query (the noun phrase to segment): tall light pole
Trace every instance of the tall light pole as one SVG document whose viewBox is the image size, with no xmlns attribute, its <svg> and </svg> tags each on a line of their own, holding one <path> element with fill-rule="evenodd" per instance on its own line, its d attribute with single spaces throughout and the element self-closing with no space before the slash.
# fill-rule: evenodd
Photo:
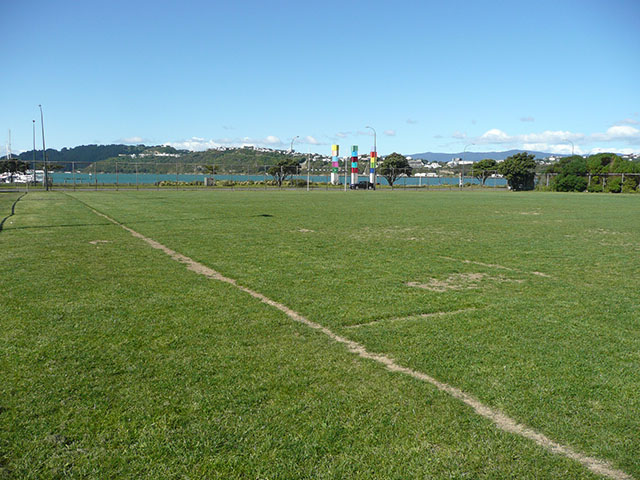
<svg viewBox="0 0 640 480">
<path fill-rule="evenodd" d="M 564 142 L 567 142 L 571 144 L 572 146 L 572 157 L 574 154 L 574 142 L 568 139 L 565 139 Z"/>
<path fill-rule="evenodd" d="M 293 152 L 293 144 L 295 140 L 299 138 L 299 136 L 295 136 L 297 137 L 292 138 L 290 145 L 290 152 Z"/>
<path fill-rule="evenodd" d="M 373 152 L 376 154 L 372 156 L 370 168 L 370 178 L 369 180 L 375 187 L 376 181 L 377 155 L 376 131 L 373 127 L 369 126 L 364 127 L 373 131 L 374 139 L 374 145 Z"/>
<path fill-rule="evenodd" d="M 36 179 L 36 129 L 35 120 L 36 119 L 32 120 L 33 132 L 33 163 L 32 180 L 35 185 Z"/>
<path fill-rule="evenodd" d="M 461 174 L 459 182 L 459 187 L 462 188 L 463 186 L 464 168 L 464 164 L 461 164 Z M 476 145 L 473 143 L 466 145 L 464 148 L 461 160 L 462 163 L 464 161 L 464 157 L 466 152 L 466 149 L 470 146 Z"/>
<path fill-rule="evenodd" d="M 47 191 L 49 190 L 48 175 L 46 160 L 46 155 L 45 136 L 43 118 L 43 113 L 41 104 L 39 104 L 40 111 L 41 115 L 42 137 L 43 147 L 43 161 L 45 190 Z"/>
</svg>

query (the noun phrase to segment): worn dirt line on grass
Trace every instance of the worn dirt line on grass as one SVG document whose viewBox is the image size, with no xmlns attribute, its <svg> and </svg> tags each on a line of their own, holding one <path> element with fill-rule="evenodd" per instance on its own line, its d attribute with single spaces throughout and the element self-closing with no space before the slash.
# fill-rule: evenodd
<svg viewBox="0 0 640 480">
<path fill-rule="evenodd" d="M 13 203 L 12 205 L 10 214 L 3 218 L 0 222 L 0 232 L 3 230 L 4 224 L 6 220 L 15 214 L 15 208 L 16 204 L 29 192 L 25 192 L 17 198 Z"/>
<path fill-rule="evenodd" d="M 349 351 L 363 358 L 373 360 L 383 365 L 390 371 L 401 373 L 431 384 L 440 390 L 463 402 L 474 410 L 479 415 L 490 420 L 501 430 L 518 435 L 533 441 L 540 446 L 553 453 L 565 456 L 580 463 L 593 472 L 617 480 L 634 480 L 631 476 L 624 472 L 613 467 L 606 461 L 580 453 L 570 447 L 556 442 L 550 439 L 543 434 L 517 422 L 503 413 L 482 403 L 474 397 L 457 388 L 440 381 L 424 373 L 398 364 L 389 356 L 368 351 L 363 345 L 335 333 L 326 327 L 310 320 L 281 303 L 275 301 L 262 294 L 242 285 L 238 284 L 236 280 L 225 276 L 214 270 L 151 239 L 120 223 L 106 215 L 88 206 L 96 214 L 121 227 L 137 238 L 142 240 L 154 248 L 162 251 L 175 260 L 186 265 L 188 269 L 212 279 L 230 284 L 253 297 L 281 311 L 293 320 L 321 332 L 331 339 L 346 346 Z"/>
<path fill-rule="evenodd" d="M 347 329 L 352 329 L 374 325 L 378 324 L 410 320 L 413 319 L 438 317 L 448 315 L 453 315 L 461 313 L 474 311 L 478 308 L 471 308 L 467 309 L 463 309 L 454 311 L 445 311 L 410 315 L 402 317 L 395 317 L 383 319 L 376 320 L 360 324 L 350 325 L 343 328 Z"/>
<path fill-rule="evenodd" d="M 445 256 L 440 256 L 438 257 L 446 260 L 455 261 L 468 264 L 472 264 L 486 267 L 499 269 L 521 273 L 529 274 L 548 278 L 552 278 L 552 276 L 548 274 L 536 271 L 526 271 L 504 266 L 503 265 L 486 263 L 465 259 L 461 259 Z"/>
</svg>

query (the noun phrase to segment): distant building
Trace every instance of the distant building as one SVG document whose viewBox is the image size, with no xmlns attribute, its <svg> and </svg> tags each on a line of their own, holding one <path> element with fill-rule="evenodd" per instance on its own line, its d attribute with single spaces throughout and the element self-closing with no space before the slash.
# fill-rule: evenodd
<svg viewBox="0 0 640 480">
<path fill-rule="evenodd" d="M 466 165 L 471 165 L 475 162 L 468 160 L 463 160 L 459 157 L 456 157 L 446 164 L 447 166 L 452 167 Z"/>
</svg>

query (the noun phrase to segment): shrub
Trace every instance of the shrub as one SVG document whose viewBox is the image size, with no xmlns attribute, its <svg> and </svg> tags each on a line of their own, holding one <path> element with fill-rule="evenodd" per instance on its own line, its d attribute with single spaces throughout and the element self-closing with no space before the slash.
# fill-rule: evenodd
<svg viewBox="0 0 640 480">
<path fill-rule="evenodd" d="M 587 186 L 587 181 L 584 177 L 576 175 L 570 174 L 562 174 L 555 178 L 554 185 L 556 191 L 567 192 L 573 191 L 582 192 L 586 190 Z"/>
<path fill-rule="evenodd" d="M 622 185 L 622 193 L 629 193 L 636 192 L 638 187 L 638 177 L 626 177 Z"/>
<path fill-rule="evenodd" d="M 588 191 L 596 193 L 603 192 L 603 185 L 602 185 L 600 177 L 596 176 L 592 177 L 591 182 L 588 187 Z"/>
<path fill-rule="evenodd" d="M 609 177 L 607 180 L 605 188 L 606 192 L 615 193 L 620 193 L 621 189 L 621 177 Z"/>
</svg>

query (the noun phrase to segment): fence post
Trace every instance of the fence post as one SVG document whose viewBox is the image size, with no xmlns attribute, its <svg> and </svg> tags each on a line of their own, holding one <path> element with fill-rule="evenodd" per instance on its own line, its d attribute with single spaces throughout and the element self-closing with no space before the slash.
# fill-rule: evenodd
<svg viewBox="0 0 640 480">
<path fill-rule="evenodd" d="M 116 191 L 118 191 L 118 179 L 119 181 L 118 172 L 118 163 L 116 160 L 115 164 L 116 176 Z"/>
<path fill-rule="evenodd" d="M 136 161 L 135 165 L 136 169 L 136 190 L 139 190 L 138 179 L 138 164 Z"/>
<path fill-rule="evenodd" d="M 76 186 L 75 169 L 75 162 L 72 162 L 72 169 L 73 187 L 74 192 L 76 190 Z"/>
</svg>

